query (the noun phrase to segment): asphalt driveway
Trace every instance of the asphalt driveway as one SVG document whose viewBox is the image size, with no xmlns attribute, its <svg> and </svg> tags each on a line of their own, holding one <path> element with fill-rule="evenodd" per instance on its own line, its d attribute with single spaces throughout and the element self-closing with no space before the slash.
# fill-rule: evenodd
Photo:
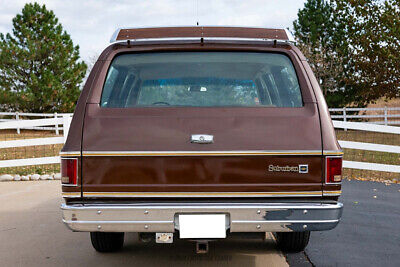
<svg viewBox="0 0 400 267">
<path fill-rule="evenodd" d="M 291 266 L 310 266 L 311 264 L 315 266 L 400 266 L 400 184 L 394 184 L 386 185 L 385 183 L 358 181 L 344 181 L 343 188 L 343 194 L 340 199 L 344 204 L 344 210 L 342 220 L 336 228 L 330 231 L 322 232 L 313 232 L 308 247 L 306 248 L 305 255 L 302 253 L 286 255 Z"/>
</svg>

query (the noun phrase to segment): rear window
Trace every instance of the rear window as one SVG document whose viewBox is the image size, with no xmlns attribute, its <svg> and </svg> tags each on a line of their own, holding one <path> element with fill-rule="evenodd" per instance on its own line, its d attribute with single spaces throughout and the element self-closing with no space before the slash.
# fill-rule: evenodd
<svg viewBox="0 0 400 267">
<path fill-rule="evenodd" d="M 172 53 L 159 53 L 125 54 L 117 56 L 112 62 L 106 78 L 101 99 L 101 106 L 113 108 L 146 107 L 166 107 L 175 106 L 208 107 L 230 106 L 247 107 L 265 106 L 270 107 L 301 107 L 303 104 L 298 80 L 292 63 L 288 57 L 282 54 L 266 53 L 228 52 L 174 52 Z"/>
</svg>

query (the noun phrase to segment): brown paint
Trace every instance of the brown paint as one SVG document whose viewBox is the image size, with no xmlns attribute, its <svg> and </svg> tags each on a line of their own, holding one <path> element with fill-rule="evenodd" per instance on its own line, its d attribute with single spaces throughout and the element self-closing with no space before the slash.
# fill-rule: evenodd
<svg viewBox="0 0 400 267">
<path fill-rule="evenodd" d="M 85 192 L 100 192 L 104 191 L 117 192 L 244 192 L 270 192 L 293 191 L 321 191 L 321 163 L 318 156 L 303 157 L 300 161 L 298 157 L 252 156 L 233 156 L 227 157 L 223 156 L 213 157 L 207 156 L 185 157 L 125 157 L 88 157 L 83 160 L 84 178 L 85 176 L 83 187 Z M 302 174 L 291 172 L 269 172 L 267 167 L 271 164 L 285 166 L 296 166 L 300 163 L 309 164 L 310 174 Z"/>
<path fill-rule="evenodd" d="M 121 43 L 111 45 L 106 48 L 95 65 L 85 85 L 75 111 L 67 141 L 62 151 L 222 151 L 245 150 L 294 150 L 339 151 L 340 147 L 337 142 L 326 104 L 318 84 L 303 56 L 297 48 L 289 44 L 278 44 L 274 46 L 273 42 L 207 41 L 203 43 L 182 41 L 134 42 L 129 46 Z M 291 59 L 297 72 L 304 103 L 302 108 L 230 108 L 222 107 L 214 108 L 178 107 L 130 108 L 124 109 L 99 107 L 102 88 L 110 62 L 118 53 L 160 52 L 161 51 L 246 51 L 283 53 Z M 194 156 L 136 157 L 110 156 L 90 157 L 86 156 L 82 158 L 80 172 L 83 191 L 103 192 L 274 192 L 340 190 L 340 185 L 324 185 L 324 160 L 322 156 Z M 310 174 L 268 172 L 269 163 L 284 166 L 288 165 L 309 164 Z M 193 144 L 189 142 L 190 135 L 199 133 L 214 134 L 215 143 L 206 145 Z M 145 39 L 145 33 L 157 38 L 151 31 L 136 31 L 135 35 Z M 81 192 L 81 186 L 75 188 L 63 187 L 64 192 Z M 121 38 L 128 38 L 132 32 L 120 32 Z M 209 34 L 222 34 L 219 30 L 209 28 Z M 235 32 L 224 28 L 227 37 Z"/>
</svg>

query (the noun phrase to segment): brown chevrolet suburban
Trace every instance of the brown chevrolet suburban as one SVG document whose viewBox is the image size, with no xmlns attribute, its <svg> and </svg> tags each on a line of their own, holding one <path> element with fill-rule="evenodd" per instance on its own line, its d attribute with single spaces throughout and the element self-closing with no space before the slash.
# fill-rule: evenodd
<svg viewBox="0 0 400 267">
<path fill-rule="evenodd" d="M 61 152 L 62 189 L 65 202 L 62 206 L 63 221 L 71 230 L 90 232 L 92 244 L 97 251 L 104 252 L 119 250 L 123 245 L 125 232 L 139 233 L 142 238 L 153 238 L 160 243 L 172 243 L 174 237 L 196 241 L 198 252 L 206 252 L 208 241 L 224 238 L 232 233 L 260 233 L 273 232 L 279 246 L 286 251 L 303 251 L 309 240 L 310 232 L 333 229 L 341 218 L 342 204 L 338 202 L 341 191 L 342 151 L 337 141 L 325 101 L 317 81 L 303 55 L 294 45 L 293 38 L 288 31 L 279 29 L 198 26 L 181 27 L 118 29 L 112 38 L 112 44 L 105 49 L 94 66 L 79 98 L 66 143 Z"/>
</svg>

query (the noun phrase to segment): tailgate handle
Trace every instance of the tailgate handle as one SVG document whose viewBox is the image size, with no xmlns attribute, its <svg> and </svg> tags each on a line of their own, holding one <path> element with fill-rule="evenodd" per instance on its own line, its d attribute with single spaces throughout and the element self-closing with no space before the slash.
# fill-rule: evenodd
<svg viewBox="0 0 400 267">
<path fill-rule="evenodd" d="M 209 144 L 213 143 L 213 135 L 201 134 L 193 134 L 191 137 L 191 143 L 205 144 Z"/>
</svg>

